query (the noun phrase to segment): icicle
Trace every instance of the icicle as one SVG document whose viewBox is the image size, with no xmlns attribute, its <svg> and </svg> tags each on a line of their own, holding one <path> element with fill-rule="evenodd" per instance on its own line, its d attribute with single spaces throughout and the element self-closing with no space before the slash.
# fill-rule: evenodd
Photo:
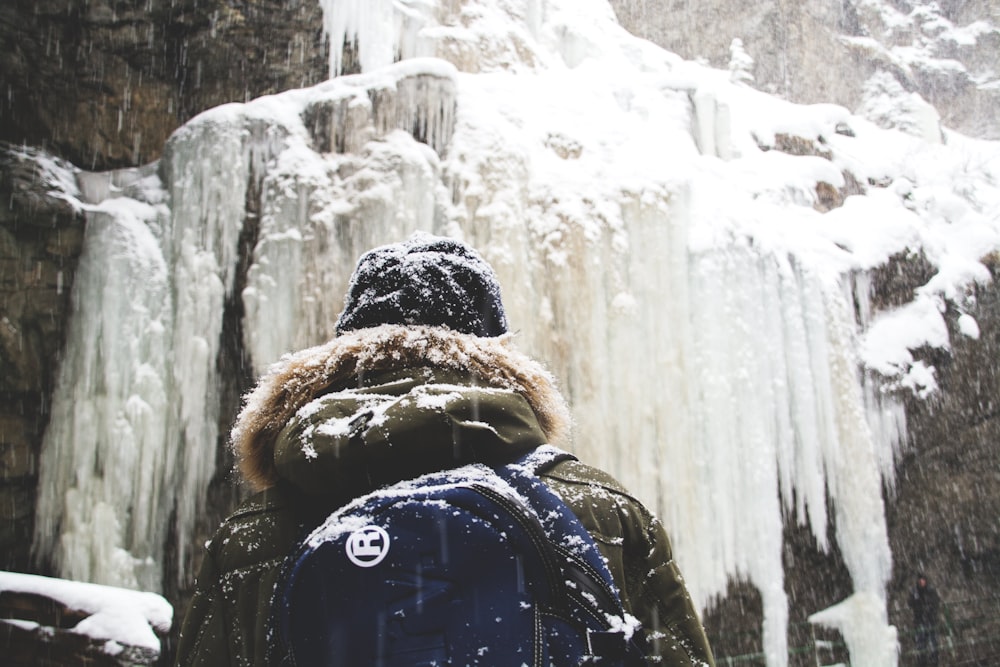
<svg viewBox="0 0 1000 667">
<path fill-rule="evenodd" d="M 838 450 L 828 452 L 829 482 L 837 516 L 837 539 L 857 592 L 870 592 L 884 599 L 886 586 L 891 575 L 891 559 L 882 494 L 882 472 L 887 450 L 891 455 L 893 443 L 881 443 L 874 436 L 867 419 L 860 372 L 860 361 L 854 352 L 857 348 L 855 322 L 850 304 L 833 293 L 827 303 L 833 348 L 830 358 L 830 366 L 836 389 Z"/>
<path fill-rule="evenodd" d="M 181 470 L 175 501 L 178 530 L 178 555 L 181 573 L 190 549 L 191 528 L 204 503 L 204 490 L 214 470 L 218 435 L 215 417 L 219 398 L 215 368 L 226 290 L 232 285 L 248 184 L 249 158 L 239 124 L 204 122 L 190 126 L 174 137 L 164 159 L 163 169 L 171 199 L 171 216 L 163 241 L 172 280 L 175 313 L 172 330 L 174 372 L 172 377 L 174 418 L 165 439 L 177 454 L 176 466 Z"/>
<path fill-rule="evenodd" d="M 424 27 L 435 23 L 434 13 L 437 9 L 436 4 L 418 0 L 319 0 L 323 13 L 323 27 L 330 44 L 329 77 L 333 78 L 345 73 L 344 48 L 354 54 L 355 64 L 360 72 L 370 72 L 399 60 L 434 55 L 434 45 L 423 38 L 421 32 Z"/>
<path fill-rule="evenodd" d="M 550 360 L 570 395 L 577 427 L 574 446 L 581 456 L 622 479 L 664 518 L 693 597 L 701 604 L 724 592 L 730 576 L 745 578 L 760 590 L 764 606 L 764 643 L 769 665 L 787 665 L 788 600 L 784 590 L 783 521 L 792 517 L 810 526 L 820 548 L 827 549 L 828 504 L 837 512 L 837 541 L 858 590 L 882 600 L 890 564 L 877 458 L 881 447 L 866 420 L 857 360 L 853 308 L 838 286 L 829 287 L 792 260 L 777 258 L 742 241 L 689 255 L 685 248 L 690 204 L 684 191 L 664 197 L 653 192 L 626 196 L 610 206 L 560 200 L 537 210 L 534 230 L 506 229 L 502 240 L 482 246 L 496 258 L 502 284 L 513 287 L 507 312 L 535 353 Z"/>
<path fill-rule="evenodd" d="M 357 58 L 362 71 L 368 71 L 393 62 L 395 53 L 393 39 L 393 0 L 319 0 L 324 16 L 324 30 L 330 42 L 330 78 L 343 73 L 343 49 L 345 45 L 357 51 Z"/>
<path fill-rule="evenodd" d="M 895 489 L 895 466 L 906 443 L 907 429 L 905 409 L 899 397 L 881 389 L 872 371 L 861 371 L 861 386 L 866 419 L 872 432 L 876 458 L 883 483 L 890 492 Z M 869 272 L 861 271 L 844 277 L 845 300 L 853 306 L 858 334 L 862 337 L 873 321 L 871 298 L 872 284 Z"/>
<path fill-rule="evenodd" d="M 396 120 L 395 127 L 412 132 L 415 138 L 431 146 L 440 156 L 445 157 L 454 129 L 456 101 L 456 89 L 454 80 L 449 77 L 426 75 L 404 77 L 397 82 Z"/>
</svg>

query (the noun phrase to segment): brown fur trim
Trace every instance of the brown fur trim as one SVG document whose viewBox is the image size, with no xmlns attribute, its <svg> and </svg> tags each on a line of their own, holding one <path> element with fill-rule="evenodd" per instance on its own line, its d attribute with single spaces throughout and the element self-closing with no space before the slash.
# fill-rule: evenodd
<svg viewBox="0 0 1000 667">
<path fill-rule="evenodd" d="M 347 332 L 322 345 L 288 355 L 272 366 L 254 389 L 248 393 L 231 435 L 231 441 L 241 475 L 255 489 L 267 488 L 276 482 L 273 455 L 276 437 L 292 416 L 302 407 L 331 387 L 348 384 L 360 373 L 392 369 L 431 367 L 474 374 L 489 385 L 518 392 L 527 399 L 550 443 L 566 447 L 568 443 L 570 419 L 568 408 L 551 374 L 538 363 L 513 348 L 510 335 L 494 338 L 481 338 L 438 327 L 385 325 L 378 327 Z"/>
</svg>

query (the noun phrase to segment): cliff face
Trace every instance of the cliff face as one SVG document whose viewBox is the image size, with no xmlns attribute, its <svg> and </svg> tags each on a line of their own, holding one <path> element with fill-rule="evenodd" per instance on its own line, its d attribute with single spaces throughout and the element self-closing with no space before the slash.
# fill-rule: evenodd
<svg viewBox="0 0 1000 667">
<path fill-rule="evenodd" d="M 252 0 L 236 2 L 181 0 L 14 0 L 0 6 L 0 64 L 5 88 L 0 107 L 0 140 L 43 147 L 84 169 L 100 170 L 145 164 L 158 158 L 168 135 L 186 120 L 210 107 L 316 83 L 327 77 L 327 58 L 319 3 L 294 0 Z"/>
<path fill-rule="evenodd" d="M 6 569 L 30 570 L 29 543 L 33 528 L 38 453 L 47 418 L 55 368 L 63 347 L 70 290 L 84 235 L 84 215 L 60 195 L 80 196 L 72 165 L 90 171 L 147 164 L 159 157 L 166 138 L 185 121 L 206 108 L 312 84 L 327 77 L 327 49 L 322 36 L 319 4 L 311 0 L 144 0 L 13 0 L 0 6 L 0 61 L 7 89 L 0 99 L 0 140 L 44 149 L 72 163 L 48 163 L 32 150 L 5 146 L 0 158 L 0 300 L 0 548 Z M 950 611 L 956 656 L 981 665 L 998 652 L 995 605 L 1000 577 L 1000 491 L 997 441 L 1000 437 L 998 358 L 1000 351 L 1000 260 L 989 263 L 995 282 L 979 288 L 971 314 L 982 333 L 977 339 L 961 332 L 957 312 L 949 312 L 952 349 L 920 351 L 936 371 L 940 392 L 928 400 L 907 397 L 910 442 L 898 459 L 896 488 L 886 493 L 888 518 L 895 574 L 890 587 L 890 621 L 900 629 L 904 665 L 909 663 L 911 615 L 906 600 L 915 572 L 927 572 Z M 999 137 L 994 109 L 997 94 L 975 82 L 995 61 L 997 31 L 985 30 L 971 45 L 954 41 L 954 56 L 966 73 L 917 68 L 898 59 L 892 49 L 926 33 L 912 21 L 889 30 L 884 14 L 870 16 L 849 1 L 834 11 L 819 8 L 819 3 L 764 2 L 752 5 L 614 0 L 621 21 L 633 31 L 687 57 L 704 57 L 723 67 L 730 61 L 732 37 L 740 37 L 754 61 L 754 85 L 802 101 L 835 101 L 855 109 L 865 102 L 863 83 L 877 71 L 890 71 L 907 91 L 916 91 L 939 108 L 944 124 L 983 137 Z M 808 530 L 786 525 L 786 584 L 792 613 L 789 646 L 803 646 L 812 632 L 805 617 L 845 598 L 851 582 L 837 553 L 820 554 Z M 720 656 L 760 652 L 760 599 L 754 590 L 734 581 L 729 594 L 706 615 L 706 626 Z M 898 303 L 927 281 L 926 265 L 912 257 L 875 274 L 875 302 Z M 963 26 L 996 10 L 984 2 L 941 2 L 941 12 L 955 25 Z M 233 493 L 215 489 L 226 503 Z"/>
<path fill-rule="evenodd" d="M 877 91 L 872 89 L 872 76 L 880 72 L 888 74 L 904 93 L 917 93 L 934 107 L 947 127 L 981 138 L 1000 138 L 1000 122 L 995 111 L 1000 100 L 996 54 L 1000 48 L 1000 8 L 987 0 L 940 2 L 889 1 L 797 2 L 770 0 L 754 3 L 737 3 L 726 0 L 692 3 L 682 1 L 610 0 L 620 21 L 628 30 L 689 59 L 702 58 L 717 67 L 726 68 L 733 60 L 732 41 L 739 38 L 753 63 L 749 69 L 754 87 L 802 103 L 834 102 L 859 112 Z"/>
<path fill-rule="evenodd" d="M 0 153 L 0 196 L 6 204 L 0 208 L 0 367 L 4 368 L 0 378 L 0 552 L 4 553 L 0 568 L 21 570 L 28 566 L 28 550 L 31 540 L 37 479 L 37 463 L 42 434 L 47 422 L 55 370 L 61 354 L 69 308 L 69 293 L 82 245 L 84 229 L 84 213 L 56 195 L 63 188 L 75 190 L 75 182 L 59 182 L 66 165 L 51 164 L 51 170 L 37 160 L 36 152 L 5 147 Z"/>
<path fill-rule="evenodd" d="M 942 647 L 942 664 L 991 665 L 1000 653 L 1000 618 L 996 611 L 1000 573 L 1000 484 L 1000 454 L 996 445 L 1000 438 L 1000 375 L 996 364 L 1000 354 L 1000 264 L 995 256 L 987 260 L 994 282 L 976 290 L 973 315 L 983 333 L 977 338 L 967 336 L 958 327 L 959 313 L 951 306 L 946 317 L 952 342 L 950 351 L 922 349 L 914 355 L 934 367 L 940 391 L 928 399 L 907 396 L 906 406 L 909 440 L 898 461 L 895 488 L 886 492 L 886 512 L 893 558 L 893 576 L 889 586 L 889 621 L 898 628 L 902 666 L 919 664 L 915 651 L 912 613 L 908 601 L 918 574 L 925 574 L 941 596 L 943 609 L 939 637 Z M 817 665 L 811 647 L 815 638 L 832 640 L 835 645 L 824 657 L 828 664 L 848 658 L 838 637 L 808 623 L 809 614 L 837 603 L 850 594 L 850 580 L 835 547 L 829 554 L 821 554 L 809 532 L 789 522 L 785 530 L 786 586 L 790 612 L 789 631 L 790 665 Z M 718 655 L 758 655 L 760 602 L 756 590 L 734 581 L 726 598 L 707 614 L 704 623 Z M 911 257 L 894 263 L 874 275 L 875 300 L 890 305 L 925 283 L 927 270 L 919 258 Z"/>
<path fill-rule="evenodd" d="M 1000 259 L 994 255 L 987 259 L 993 282 L 975 292 L 975 314 L 982 333 L 976 339 L 959 332 L 957 311 L 950 310 L 948 320 L 952 343 L 951 354 L 923 353 L 936 370 L 941 392 L 927 402 L 911 397 L 907 406 L 911 446 L 897 465 L 897 489 L 887 505 L 887 518 L 894 557 L 894 575 L 890 590 L 890 619 L 903 629 L 912 627 L 912 615 L 907 600 L 918 574 L 924 572 L 943 598 L 945 631 L 941 631 L 956 648 L 947 658 L 954 664 L 993 664 L 1000 653 L 1000 616 L 997 612 L 1000 576 L 1000 455 L 1000 373 L 997 368 L 1000 357 Z M 911 647 L 912 637 L 903 636 L 903 648 Z"/>
</svg>

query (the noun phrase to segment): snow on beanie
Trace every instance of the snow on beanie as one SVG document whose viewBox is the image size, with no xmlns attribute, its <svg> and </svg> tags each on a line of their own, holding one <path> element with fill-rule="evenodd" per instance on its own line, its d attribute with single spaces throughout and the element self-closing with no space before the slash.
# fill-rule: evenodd
<svg viewBox="0 0 1000 667">
<path fill-rule="evenodd" d="M 405 242 L 375 248 L 361 257 L 351 279 L 345 299 L 345 307 L 337 323 L 337 333 L 387 324 L 445 326 L 463 333 L 484 337 L 495 337 L 507 332 L 507 321 L 501 300 L 499 284 L 491 267 L 475 250 L 456 240 L 418 232 Z"/>
</svg>

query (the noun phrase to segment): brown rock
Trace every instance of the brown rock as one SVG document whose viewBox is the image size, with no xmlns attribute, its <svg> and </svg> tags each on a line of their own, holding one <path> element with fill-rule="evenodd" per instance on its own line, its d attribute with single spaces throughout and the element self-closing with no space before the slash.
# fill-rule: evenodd
<svg viewBox="0 0 1000 667">
<path fill-rule="evenodd" d="M 37 461 L 59 358 L 63 348 L 72 280 L 83 242 L 84 216 L 75 201 L 76 187 L 73 168 L 32 150 L 0 145 L 0 199 L 7 204 L 0 207 L 0 367 L 4 368 L 0 378 L 0 553 L 4 553 L 2 568 L 27 569 L 33 526 Z"/>
<path fill-rule="evenodd" d="M 6 88 L 0 98 L 0 140 L 45 147 L 88 171 L 146 164 L 158 158 L 167 136 L 196 113 L 221 104 L 310 85 L 327 78 L 327 49 L 322 30 L 322 12 L 318 2 L 266 0 L 144 0 L 140 3 L 111 0 L 11 0 L 0 5 L 0 67 Z"/>
</svg>

